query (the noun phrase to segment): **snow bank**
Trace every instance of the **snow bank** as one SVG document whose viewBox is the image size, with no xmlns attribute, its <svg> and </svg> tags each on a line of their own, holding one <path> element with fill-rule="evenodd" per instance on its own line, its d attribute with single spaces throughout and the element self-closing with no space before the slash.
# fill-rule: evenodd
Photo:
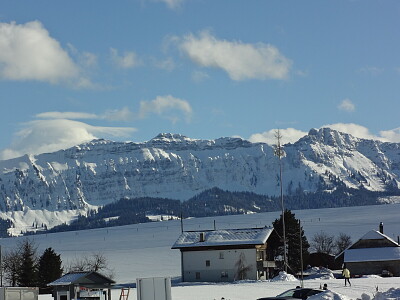
<svg viewBox="0 0 400 300">
<path fill-rule="evenodd" d="M 349 298 L 345 296 L 338 293 L 332 292 L 334 291 L 327 290 L 327 291 L 317 294 L 306 299 L 309 300 L 349 300 Z"/>
<path fill-rule="evenodd" d="M 322 267 L 318 268 L 319 267 L 313 267 L 304 271 L 305 274 L 310 274 L 305 278 L 306 280 L 311 279 L 315 279 L 326 280 L 333 279 L 335 278 L 333 273 L 330 269 Z"/>
<path fill-rule="evenodd" d="M 396 299 L 400 298 L 400 288 L 392 288 L 385 292 L 377 292 L 377 293 L 373 299 L 374 300 L 381 300 L 392 299 Z"/>
<path fill-rule="evenodd" d="M 279 273 L 280 274 L 270 280 L 271 281 L 298 281 L 298 279 L 294 276 L 283 271 L 279 272 Z"/>
<path fill-rule="evenodd" d="M 381 276 L 372 274 L 370 275 L 363 275 L 360 277 L 365 278 L 383 278 Z"/>
</svg>

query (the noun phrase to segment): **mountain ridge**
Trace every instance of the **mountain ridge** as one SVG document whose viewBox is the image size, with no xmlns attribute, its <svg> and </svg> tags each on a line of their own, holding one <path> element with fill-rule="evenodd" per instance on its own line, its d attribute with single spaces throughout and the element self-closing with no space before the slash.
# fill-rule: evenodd
<svg viewBox="0 0 400 300">
<path fill-rule="evenodd" d="M 146 142 L 116 142 L 98 139 L 64 150 L 36 155 L 28 155 L 0 162 L 0 212 L 22 211 L 26 209 L 55 211 L 74 210 L 85 210 L 92 206 L 97 207 L 125 198 L 154 197 L 187 200 L 202 192 L 214 187 L 233 192 L 250 192 L 262 195 L 275 196 L 279 194 L 279 161 L 274 155 L 274 147 L 264 143 L 254 143 L 238 138 L 221 138 L 213 140 L 204 140 L 192 139 L 179 134 L 163 133 Z M 311 129 L 308 134 L 296 142 L 284 145 L 286 156 L 282 158 L 283 170 L 283 194 L 290 196 L 300 190 L 305 193 L 325 192 L 330 193 L 341 187 L 366 190 L 371 192 L 398 191 L 400 186 L 400 144 L 363 139 L 327 128 Z"/>
</svg>

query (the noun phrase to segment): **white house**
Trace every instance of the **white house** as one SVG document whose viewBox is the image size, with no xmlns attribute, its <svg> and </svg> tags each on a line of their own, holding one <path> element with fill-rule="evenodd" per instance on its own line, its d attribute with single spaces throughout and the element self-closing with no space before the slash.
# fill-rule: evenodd
<svg viewBox="0 0 400 300">
<path fill-rule="evenodd" d="M 382 274 L 383 271 L 386 271 L 386 274 L 392 274 L 395 276 L 400 276 L 400 244 L 384 234 L 383 233 L 383 224 L 381 223 L 379 231 L 372 230 L 368 232 L 352 245 L 344 251 L 344 262 L 353 275 Z"/>
<path fill-rule="evenodd" d="M 273 273 L 275 266 L 272 253 L 268 246 L 268 240 L 272 234 L 276 234 L 271 226 L 262 228 L 230 229 L 203 231 L 197 231 L 183 232 L 171 248 L 181 250 L 181 267 L 182 281 L 193 282 L 209 281 L 209 282 L 232 281 L 242 279 L 249 279 L 253 280 L 269 278 L 269 275 Z"/>
</svg>

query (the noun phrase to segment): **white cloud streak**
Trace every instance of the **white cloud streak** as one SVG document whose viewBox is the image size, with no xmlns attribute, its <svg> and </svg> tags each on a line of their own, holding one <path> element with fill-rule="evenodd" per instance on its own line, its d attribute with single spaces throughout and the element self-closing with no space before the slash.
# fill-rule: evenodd
<svg viewBox="0 0 400 300">
<path fill-rule="evenodd" d="M 146 118 L 150 114 L 156 114 L 165 116 L 169 119 L 173 120 L 175 122 L 179 120 L 178 116 L 173 113 L 179 111 L 184 115 L 186 122 L 190 122 L 191 117 L 192 113 L 192 109 L 189 103 L 185 100 L 180 99 L 169 95 L 166 96 L 159 96 L 155 99 L 150 101 L 141 101 L 140 105 L 139 118 Z"/>
<path fill-rule="evenodd" d="M 56 112 L 58 111 L 40 113 L 36 115 L 37 118 L 46 119 L 71 119 L 69 120 L 95 119 L 113 121 L 130 121 L 134 119 L 133 113 L 126 107 L 120 109 L 109 110 L 102 114 L 98 114 L 79 112 Z"/>
<path fill-rule="evenodd" d="M 175 67 L 175 63 L 173 59 L 173 58 L 170 57 L 164 60 L 160 60 L 160 61 L 154 59 L 153 62 L 154 66 L 160 69 L 167 70 L 165 71 L 170 71 L 174 70 L 176 66 Z"/>
<path fill-rule="evenodd" d="M 123 55 L 119 55 L 118 50 L 113 48 L 110 49 L 111 57 L 111 58 L 114 64 L 118 67 L 124 69 L 129 69 L 137 66 L 141 63 L 140 62 L 136 54 L 132 51 L 124 52 L 124 54 Z"/>
<path fill-rule="evenodd" d="M 122 127 L 107 127 L 93 126 L 82 122 L 64 119 L 53 119 L 51 120 L 37 120 L 26 123 L 23 129 L 16 133 L 12 145 L 8 148 L 0 152 L 0 159 L 8 159 L 28 154 L 37 154 L 56 151 L 61 149 L 65 149 L 95 139 L 99 136 L 127 137 L 133 133 L 137 129 Z"/>
<path fill-rule="evenodd" d="M 184 1 L 185 0 L 155 0 L 158 2 L 162 2 L 166 4 L 168 8 L 175 10 L 176 9 L 180 7 Z"/>
<path fill-rule="evenodd" d="M 261 43 L 255 44 L 246 44 L 239 41 L 233 41 L 219 40 L 213 36 L 207 31 L 203 31 L 197 36 L 190 34 L 179 40 L 179 48 L 195 63 L 203 67 L 212 67 L 221 69 L 228 73 L 229 77 L 234 80 L 258 79 L 262 80 L 269 79 L 287 79 L 291 65 L 291 61 L 281 54 L 279 50 L 275 46 Z"/>
<path fill-rule="evenodd" d="M 8 23 L 0 23 L 0 78 L 8 80 L 35 80 L 55 84 L 63 82 L 68 82 L 80 87 L 89 85 L 88 79 L 82 77 L 80 69 L 63 49 L 58 41 L 51 37 L 48 32 L 39 21 L 33 21 L 24 24 Z"/>
<path fill-rule="evenodd" d="M 352 112 L 355 111 L 355 106 L 351 100 L 349 99 L 345 99 L 338 105 L 338 109 L 344 111 L 348 112 Z"/>
</svg>

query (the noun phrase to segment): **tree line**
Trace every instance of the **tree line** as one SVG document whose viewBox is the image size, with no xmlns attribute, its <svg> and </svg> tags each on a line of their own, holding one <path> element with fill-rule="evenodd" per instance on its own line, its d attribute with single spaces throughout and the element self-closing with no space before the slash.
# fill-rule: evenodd
<svg viewBox="0 0 400 300">
<path fill-rule="evenodd" d="M 152 222 L 146 215 L 164 215 L 190 217 L 203 217 L 229 215 L 276 211 L 280 211 L 280 197 L 260 195 L 250 192 L 235 192 L 225 191 L 215 187 L 201 193 L 186 201 L 172 200 L 174 199 L 144 197 L 140 198 L 124 199 L 108 204 L 96 210 L 89 211 L 86 215 L 81 215 L 69 224 L 63 224 L 56 226 L 49 230 L 38 231 L 37 233 L 57 232 L 109 227 L 141 223 Z M 378 198 L 389 194 L 381 192 L 372 192 L 364 190 L 354 190 L 347 188 L 339 188 L 331 193 L 322 192 L 312 193 L 304 193 L 300 185 L 293 194 L 285 196 L 285 206 L 289 209 L 303 209 L 335 207 L 378 204 Z"/>
<path fill-rule="evenodd" d="M 65 273 L 74 272 L 78 272 L 100 271 L 105 272 L 107 276 L 111 278 L 114 274 L 112 269 L 108 265 L 108 260 L 102 253 L 93 253 L 89 256 L 84 256 L 76 258 L 64 266 L 60 254 L 57 254 L 51 247 L 47 248 L 41 253 L 38 252 L 38 247 L 33 239 L 26 238 L 18 241 L 15 247 L 5 252 L 2 256 L 0 270 L 1 281 L 9 286 L 38 287 L 41 293 L 45 293 L 50 291 L 46 284 L 54 281 L 59 278 Z"/>
</svg>

